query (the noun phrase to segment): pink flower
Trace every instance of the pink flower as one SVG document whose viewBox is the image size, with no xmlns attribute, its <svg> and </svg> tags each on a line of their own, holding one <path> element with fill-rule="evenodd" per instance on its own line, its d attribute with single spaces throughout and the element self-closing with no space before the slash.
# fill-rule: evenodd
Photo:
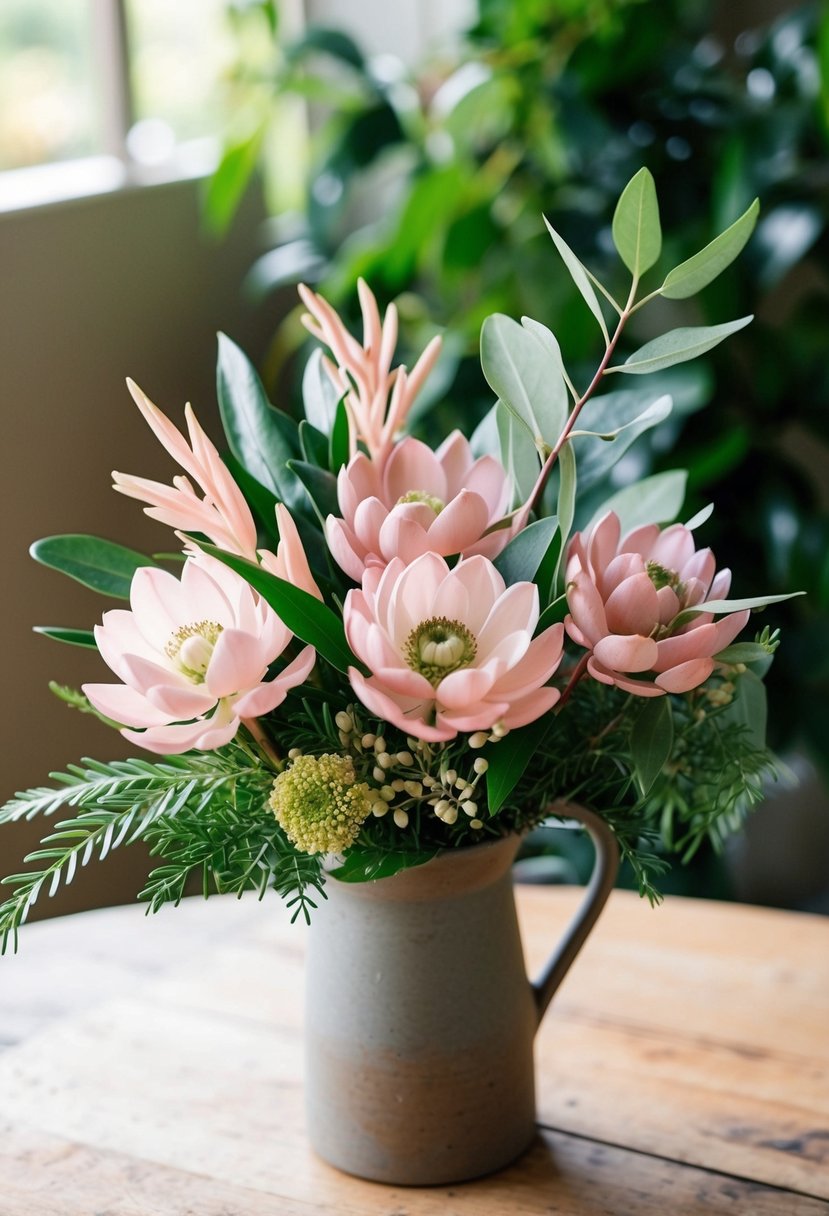
<svg viewBox="0 0 829 1216">
<path fill-rule="evenodd" d="M 383 569 L 367 569 L 362 589 L 348 592 L 343 618 L 349 645 L 373 673 L 367 678 L 352 667 L 348 676 L 358 697 L 371 712 L 409 734 L 428 741 L 450 740 L 460 731 L 490 730 L 497 722 L 510 729 L 531 722 L 550 709 L 561 695 L 557 689 L 543 686 L 557 668 L 562 656 L 563 626 L 557 623 L 533 639 L 539 615 L 538 591 L 533 583 L 518 583 L 508 588 L 492 563 L 480 555 L 464 560 L 452 569 L 436 553 L 426 553 L 407 566 L 396 557 Z"/>
<path fill-rule="evenodd" d="M 168 572 L 152 567 L 138 568 L 131 583 L 131 610 L 106 611 L 94 635 L 101 655 L 123 684 L 87 684 L 82 689 L 95 709 L 129 728 L 121 731 L 124 737 L 154 753 L 175 754 L 194 748 L 207 751 L 221 746 L 234 737 L 242 720 L 268 713 L 283 701 L 288 690 L 304 681 L 316 658 L 309 645 L 275 678 L 265 681 L 269 665 L 279 657 L 293 636 L 269 606 L 242 579 L 217 560 L 203 556 L 187 558 L 180 581 Z"/>
<path fill-rule="evenodd" d="M 327 372 L 338 393 L 343 395 L 349 422 L 352 455 L 356 452 L 358 439 L 363 441 L 372 459 L 382 462 L 388 453 L 439 353 L 441 338 L 433 337 L 409 374 L 402 365 L 390 371 L 397 338 L 397 312 L 394 304 L 390 304 L 381 323 L 376 300 L 366 283 L 360 278 L 358 288 L 363 320 L 363 345 L 353 338 L 331 305 L 304 285 L 298 286 L 299 294 L 310 315 L 303 316 L 303 322 L 311 334 L 329 347 L 336 361 L 322 360 Z"/>
<path fill-rule="evenodd" d="M 298 587 L 319 600 L 323 598 L 318 586 L 314 579 L 295 523 L 289 511 L 283 504 L 278 503 L 275 510 L 278 530 L 280 538 L 276 554 L 266 550 L 260 550 L 261 564 L 269 572 Z"/>
<path fill-rule="evenodd" d="M 587 534 L 578 533 L 571 542 L 566 570 L 568 615 L 564 627 L 575 642 L 591 651 L 587 669 L 595 679 L 643 697 L 685 692 L 703 683 L 714 669 L 713 656 L 728 645 L 748 622 L 749 611 L 734 612 L 715 623 L 712 612 L 699 612 L 686 619 L 681 616 L 684 609 L 726 596 L 731 582 L 730 570 L 716 571 L 715 559 L 709 548 L 696 551 L 692 533 L 682 525 L 674 525 L 661 532 L 656 524 L 639 527 L 620 540 L 620 519 L 610 511 Z"/>
<path fill-rule="evenodd" d="M 145 513 L 177 530 L 203 533 L 217 546 L 255 561 L 257 540 L 256 526 L 244 497 L 222 461 L 217 449 L 200 426 L 189 403 L 184 407 L 190 443 L 149 399 L 135 383 L 128 379 L 128 387 L 140 411 L 162 445 L 201 489 L 203 498 L 197 493 L 188 477 L 179 475 L 173 478 L 172 486 L 136 476 L 113 472 L 114 487 L 116 491 L 150 504 Z"/>
<path fill-rule="evenodd" d="M 491 455 L 474 460 L 467 440 L 455 430 L 435 453 L 420 441 L 410 436 L 397 443 L 382 469 L 360 452 L 338 473 L 338 501 L 342 517 L 327 516 L 326 536 L 331 552 L 342 569 L 358 583 L 367 567 L 384 566 L 396 556 L 407 564 L 425 553 L 496 556 L 512 536 L 509 528 L 483 535 L 503 514 L 510 500 L 510 480 L 504 468 Z"/>
</svg>

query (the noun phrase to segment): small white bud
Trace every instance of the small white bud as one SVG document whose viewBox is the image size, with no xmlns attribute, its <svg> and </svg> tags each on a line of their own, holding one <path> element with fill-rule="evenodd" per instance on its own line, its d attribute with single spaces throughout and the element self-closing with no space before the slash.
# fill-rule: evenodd
<svg viewBox="0 0 829 1216">
<path fill-rule="evenodd" d="M 382 736 L 376 736 L 374 742 L 374 751 L 379 754 L 387 751 L 385 738 Z"/>
<path fill-rule="evenodd" d="M 373 776 L 376 781 L 382 783 L 385 781 L 385 773 L 384 769 L 376 765 L 373 770 Z"/>
<path fill-rule="evenodd" d="M 474 793 L 474 790 L 472 786 L 468 786 L 464 789 L 463 789 L 459 795 L 459 801 L 463 803 L 464 802 L 472 797 Z"/>
<path fill-rule="evenodd" d="M 479 819 L 475 819 L 470 822 L 470 828 L 477 830 L 483 828 L 483 822 Z"/>
<path fill-rule="evenodd" d="M 476 757 L 473 763 L 474 770 L 478 775 L 482 775 L 488 770 L 489 764 L 488 760 L 483 757 Z"/>
<path fill-rule="evenodd" d="M 489 737 L 487 733 L 482 731 L 478 731 L 471 734 L 468 741 L 470 747 L 474 749 L 480 749 L 489 741 Z"/>
<path fill-rule="evenodd" d="M 435 784 L 435 779 L 431 775 L 425 774 L 422 778 L 423 785 L 427 788 L 432 788 Z"/>
<path fill-rule="evenodd" d="M 396 754 L 397 763 L 405 767 L 410 767 L 415 763 L 412 754 L 407 751 L 402 751 Z"/>
<path fill-rule="evenodd" d="M 444 780 L 447 785 L 451 785 L 455 784 L 457 777 L 457 773 L 455 769 L 450 769 L 446 771 L 444 776 Z"/>
<path fill-rule="evenodd" d="M 491 732 L 494 739 L 502 739 L 508 732 L 508 730 L 500 720 L 493 725 Z"/>
<path fill-rule="evenodd" d="M 340 742 L 343 747 L 347 747 L 350 743 L 351 736 L 347 733 L 341 730 L 338 733 Z"/>
<path fill-rule="evenodd" d="M 445 799 L 440 799 L 435 805 L 435 810 L 437 815 L 442 818 L 451 805 L 449 801 Z"/>
<path fill-rule="evenodd" d="M 407 739 L 407 744 L 409 748 L 413 751 L 419 750 L 421 741 L 414 737 L 409 736 Z"/>
<path fill-rule="evenodd" d="M 391 785 L 383 785 L 380 791 L 380 797 L 387 802 L 389 802 L 393 800 L 395 796 L 395 792 Z"/>
<path fill-rule="evenodd" d="M 444 824 L 452 825 L 457 821 L 458 815 L 458 809 L 456 806 L 450 805 L 442 817 Z"/>
<path fill-rule="evenodd" d="M 382 769 L 390 769 L 394 764 L 394 758 L 389 752 L 384 751 L 376 755 L 377 763 Z"/>
<path fill-rule="evenodd" d="M 409 821 L 409 817 L 407 812 L 399 808 L 394 811 L 393 816 L 394 821 L 397 827 L 402 829 L 408 826 Z"/>
<path fill-rule="evenodd" d="M 412 780 L 407 780 L 404 784 L 405 791 L 413 798 L 418 798 L 422 796 L 423 792 L 423 787 L 420 782 Z"/>
<path fill-rule="evenodd" d="M 339 711 L 335 716 L 335 722 L 340 731 L 348 733 L 352 731 L 354 724 L 351 715 L 345 711 Z"/>
<path fill-rule="evenodd" d="M 376 736 L 372 733 L 367 733 L 362 736 L 361 743 L 364 748 L 371 748 L 374 744 Z"/>
<path fill-rule="evenodd" d="M 476 803 L 472 801 L 465 801 L 463 804 L 464 813 L 471 817 L 476 817 L 477 815 L 478 807 Z"/>
<path fill-rule="evenodd" d="M 392 781 L 391 785 L 393 790 L 398 793 L 403 792 L 405 785 L 404 781 L 398 778 Z"/>
<path fill-rule="evenodd" d="M 293 761 L 303 754 L 302 753 L 301 749 L 295 747 L 290 749 L 288 753 L 288 758 Z"/>
<path fill-rule="evenodd" d="M 379 799 L 372 804 L 372 813 L 374 816 L 379 818 L 384 816 L 389 810 L 388 804 L 380 799 Z"/>
</svg>

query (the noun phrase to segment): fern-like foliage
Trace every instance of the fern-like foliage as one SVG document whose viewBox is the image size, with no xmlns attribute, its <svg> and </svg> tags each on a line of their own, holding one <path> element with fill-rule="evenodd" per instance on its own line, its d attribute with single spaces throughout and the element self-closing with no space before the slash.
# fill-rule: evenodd
<svg viewBox="0 0 829 1216">
<path fill-rule="evenodd" d="M 21 792 L 0 810 L 0 823 L 51 815 L 69 806 L 78 812 L 74 818 L 61 820 L 25 860 L 32 868 L 1 880 L 15 891 L 0 907 L 0 954 L 11 942 L 17 948 L 17 932 L 43 891 L 51 897 L 94 857 L 101 860 L 114 848 L 145 840 L 154 852 L 168 858 L 168 864 L 152 874 L 144 894 L 153 912 L 166 902 L 179 902 L 187 879 L 196 868 L 202 870 L 204 890 L 263 891 L 272 886 L 306 916 L 313 903 L 305 888 L 322 888 L 318 861 L 298 856 L 282 834 L 266 803 L 273 776 L 243 747 L 233 744 L 213 752 L 188 754 L 154 762 L 138 758 L 103 763 L 89 759 L 51 776 L 58 785 Z"/>
</svg>

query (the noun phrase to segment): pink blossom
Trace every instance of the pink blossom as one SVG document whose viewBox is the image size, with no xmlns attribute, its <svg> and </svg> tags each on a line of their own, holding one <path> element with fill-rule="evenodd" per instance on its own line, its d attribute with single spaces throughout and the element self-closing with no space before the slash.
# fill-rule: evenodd
<svg viewBox="0 0 829 1216">
<path fill-rule="evenodd" d="M 208 750 L 222 746 L 235 736 L 241 721 L 270 712 L 283 701 L 289 689 L 303 682 L 312 668 L 316 653 L 309 645 L 276 677 L 266 681 L 268 668 L 282 653 L 293 636 L 279 618 L 243 579 L 217 560 L 202 555 L 186 559 L 181 579 L 155 567 L 139 568 L 132 579 L 129 610 L 106 611 L 94 635 L 102 657 L 123 683 L 86 684 L 82 690 L 97 710 L 128 728 L 121 731 L 125 738 L 154 753 L 173 754 L 193 749 Z"/>
<path fill-rule="evenodd" d="M 366 567 L 384 566 L 396 556 L 407 564 L 425 553 L 496 556 L 512 536 L 508 527 L 483 535 L 502 515 L 509 502 L 511 490 L 508 474 L 494 457 L 473 458 L 468 441 L 455 430 L 436 452 L 412 436 L 397 443 L 382 468 L 358 452 L 338 475 L 338 501 L 342 517 L 327 516 L 326 537 L 333 556 L 343 570 L 359 583 Z"/>
<path fill-rule="evenodd" d="M 430 341 L 409 374 L 403 365 L 390 369 L 397 339 L 397 312 L 394 304 L 390 304 L 381 323 L 376 300 L 366 283 L 360 278 L 358 288 L 363 320 L 363 345 L 352 336 L 331 305 L 304 285 L 299 286 L 299 294 L 309 313 L 302 318 L 310 333 L 328 346 L 335 361 L 324 358 L 323 364 L 338 393 L 343 396 L 349 422 L 351 453 L 356 453 L 358 440 L 362 440 L 371 458 L 383 463 L 439 353 L 441 340 L 437 335 Z"/>
<path fill-rule="evenodd" d="M 442 557 L 428 552 L 408 565 L 394 557 L 384 569 L 368 568 L 361 590 L 350 590 L 345 602 L 344 623 L 350 647 L 372 672 L 367 679 L 355 667 L 348 670 L 352 688 L 366 707 L 380 718 L 421 739 L 432 741 L 452 739 L 460 732 L 490 730 L 497 722 L 508 728 L 519 727 L 538 718 L 555 704 L 561 693 L 545 684 L 560 664 L 564 629 L 557 623 L 533 639 L 539 616 L 538 589 L 530 582 L 518 583 L 508 588 L 490 560 L 476 555 L 450 569 Z"/>
<path fill-rule="evenodd" d="M 189 403 L 184 407 L 190 443 L 135 383 L 127 379 L 129 390 L 140 411 L 162 445 L 201 489 L 203 497 L 198 494 L 187 476 L 175 476 L 170 486 L 152 480 L 117 472 L 112 474 L 116 491 L 150 504 L 145 513 L 175 529 L 187 532 L 201 532 L 220 548 L 255 560 L 257 536 L 255 523 L 242 493 L 225 466 L 216 448 L 199 424 Z"/>
<path fill-rule="evenodd" d="M 608 512 L 589 532 L 576 534 L 570 545 L 566 570 L 568 614 L 564 624 L 571 639 L 591 651 L 587 669 L 594 678 L 640 696 L 687 692 L 704 682 L 714 669 L 713 656 L 732 642 L 748 621 L 749 611 L 734 612 L 715 622 L 713 613 L 702 611 L 683 618 L 684 609 L 726 596 L 732 577 L 727 568 L 718 573 L 711 549 L 695 550 L 693 535 L 684 525 L 674 525 L 661 532 L 656 524 L 639 527 L 622 539 L 620 521 L 614 512 Z"/>
<path fill-rule="evenodd" d="M 289 511 L 283 504 L 278 503 L 275 510 L 278 530 L 280 538 L 276 554 L 266 550 L 260 550 L 261 564 L 266 570 L 298 587 L 322 601 L 322 595 L 316 582 L 313 577 L 296 525 Z"/>
</svg>

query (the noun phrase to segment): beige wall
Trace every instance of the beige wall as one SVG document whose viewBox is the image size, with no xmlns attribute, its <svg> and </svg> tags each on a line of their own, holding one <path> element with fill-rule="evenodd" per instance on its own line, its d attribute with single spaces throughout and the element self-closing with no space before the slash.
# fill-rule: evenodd
<svg viewBox="0 0 829 1216">
<path fill-rule="evenodd" d="M 229 242 L 218 246 L 200 235 L 197 182 L 189 181 L 0 215 L 0 457 L 2 569 L 1 607 L 3 683 L 0 743 L 0 803 L 21 787 L 45 783 L 48 771 L 86 754 L 109 760 L 129 752 L 121 739 L 93 718 L 70 711 L 48 692 L 49 679 L 76 686 L 108 675 L 95 653 L 56 643 L 31 633 L 32 624 L 92 625 L 111 602 L 34 563 L 26 552 L 31 541 L 49 534 L 76 531 L 102 535 L 147 552 L 171 547 L 171 532 L 143 516 L 140 506 L 109 489 L 112 468 L 168 479 L 174 467 L 152 438 L 123 385 L 128 373 L 163 407 L 179 417 L 188 398 L 213 434 L 217 434 L 214 385 L 215 331 L 223 328 L 258 359 L 276 319 L 273 310 L 241 304 L 240 282 L 256 251 L 258 211 L 249 205 Z M 45 913 L 91 901 L 131 900 L 147 861 L 130 850 L 77 877 L 67 899 L 43 902 Z M 24 850 L 33 847 L 47 821 L 0 829 L 0 874 L 19 870 Z"/>
</svg>

